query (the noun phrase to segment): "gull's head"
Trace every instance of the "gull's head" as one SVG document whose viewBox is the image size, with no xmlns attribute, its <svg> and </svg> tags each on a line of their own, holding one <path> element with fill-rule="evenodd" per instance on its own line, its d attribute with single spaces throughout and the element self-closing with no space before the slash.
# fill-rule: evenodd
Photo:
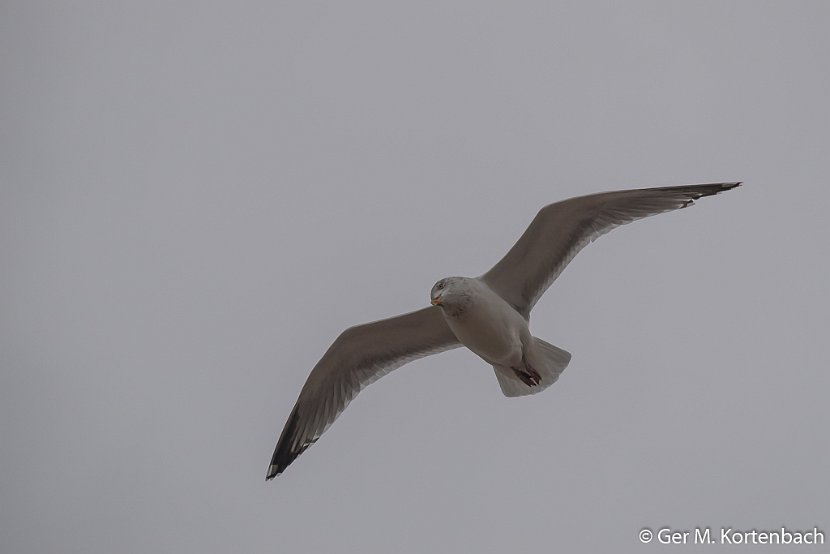
<svg viewBox="0 0 830 554">
<path fill-rule="evenodd" d="M 433 285 L 430 295 L 432 305 L 442 307 L 452 306 L 461 303 L 465 303 L 471 292 L 469 283 L 469 279 L 461 277 L 448 277 L 440 280 Z"/>
<path fill-rule="evenodd" d="M 447 290 L 447 286 L 449 279 L 445 278 L 440 280 L 432 287 L 430 295 L 431 299 L 431 304 L 434 306 L 441 306 L 443 303 L 443 296 Z"/>
</svg>

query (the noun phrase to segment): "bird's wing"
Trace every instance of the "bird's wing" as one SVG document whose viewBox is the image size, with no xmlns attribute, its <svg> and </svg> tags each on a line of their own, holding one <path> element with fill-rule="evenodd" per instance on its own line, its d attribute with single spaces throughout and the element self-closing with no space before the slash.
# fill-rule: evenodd
<svg viewBox="0 0 830 554">
<path fill-rule="evenodd" d="M 366 386 L 391 371 L 413 360 L 461 346 L 444 319 L 438 307 L 428 307 L 417 311 L 391 318 L 349 328 L 337 338 L 311 372 L 280 436 L 265 479 L 270 479 L 283 472 L 300 454 L 320 437 L 342 412 L 353 398 Z"/>
<path fill-rule="evenodd" d="M 652 215 L 687 207 L 697 199 L 734 188 L 741 183 L 717 183 L 607 192 L 568 199 L 542 208 L 518 241 L 498 263 L 481 277 L 488 285 L 527 318 L 532 308 L 544 292 L 583 247 L 618 226 Z"/>
</svg>

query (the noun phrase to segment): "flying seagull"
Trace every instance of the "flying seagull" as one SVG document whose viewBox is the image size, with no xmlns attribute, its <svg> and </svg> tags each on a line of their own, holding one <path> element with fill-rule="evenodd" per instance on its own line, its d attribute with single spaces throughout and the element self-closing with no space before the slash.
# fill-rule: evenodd
<svg viewBox="0 0 830 554">
<path fill-rule="evenodd" d="M 440 279 L 431 289 L 431 306 L 403 315 L 352 327 L 341 333 L 312 370 L 280 436 L 266 475 L 266 481 L 283 472 L 296 458 L 321 436 L 363 388 L 393 370 L 416 359 L 464 345 L 493 367 L 502 392 L 509 398 L 537 393 L 553 384 L 570 361 L 571 353 L 530 335 L 529 313 L 545 291 L 583 247 L 616 227 L 649 216 L 691 206 L 695 200 L 738 187 L 740 182 L 612 191 L 568 199 L 542 208 L 518 241 L 498 263 L 479 278 L 451 277 Z"/>
</svg>

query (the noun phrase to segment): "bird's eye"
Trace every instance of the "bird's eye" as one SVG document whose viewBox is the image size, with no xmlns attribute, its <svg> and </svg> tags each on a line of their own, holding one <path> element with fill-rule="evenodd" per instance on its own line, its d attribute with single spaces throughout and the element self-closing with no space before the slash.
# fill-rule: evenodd
<svg viewBox="0 0 830 554">
<path fill-rule="evenodd" d="M 442 289 L 444 288 L 444 284 L 443 282 L 439 282 L 437 286 L 438 289 Z"/>
</svg>

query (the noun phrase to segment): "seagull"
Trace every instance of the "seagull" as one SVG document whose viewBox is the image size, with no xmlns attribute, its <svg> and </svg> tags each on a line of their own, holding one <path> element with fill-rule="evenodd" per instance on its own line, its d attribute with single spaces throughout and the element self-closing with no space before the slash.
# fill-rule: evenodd
<svg viewBox="0 0 830 554">
<path fill-rule="evenodd" d="M 430 293 L 431 305 L 410 313 L 349 328 L 341 333 L 311 371 L 280 435 L 266 475 L 266 481 L 282 473 L 291 463 L 323 434 L 363 388 L 395 369 L 416 359 L 464 346 L 492 366 L 503 394 L 508 397 L 517 397 L 541 392 L 556 381 L 571 359 L 570 353 L 532 335 L 529 329 L 530 312 L 541 296 L 582 248 L 616 227 L 653 215 L 688 207 L 698 199 L 735 188 L 741 182 L 732 182 L 612 191 L 572 198 L 543 207 L 516 243 L 496 265 L 479 277 L 447 277 L 436 282 Z"/>
</svg>

